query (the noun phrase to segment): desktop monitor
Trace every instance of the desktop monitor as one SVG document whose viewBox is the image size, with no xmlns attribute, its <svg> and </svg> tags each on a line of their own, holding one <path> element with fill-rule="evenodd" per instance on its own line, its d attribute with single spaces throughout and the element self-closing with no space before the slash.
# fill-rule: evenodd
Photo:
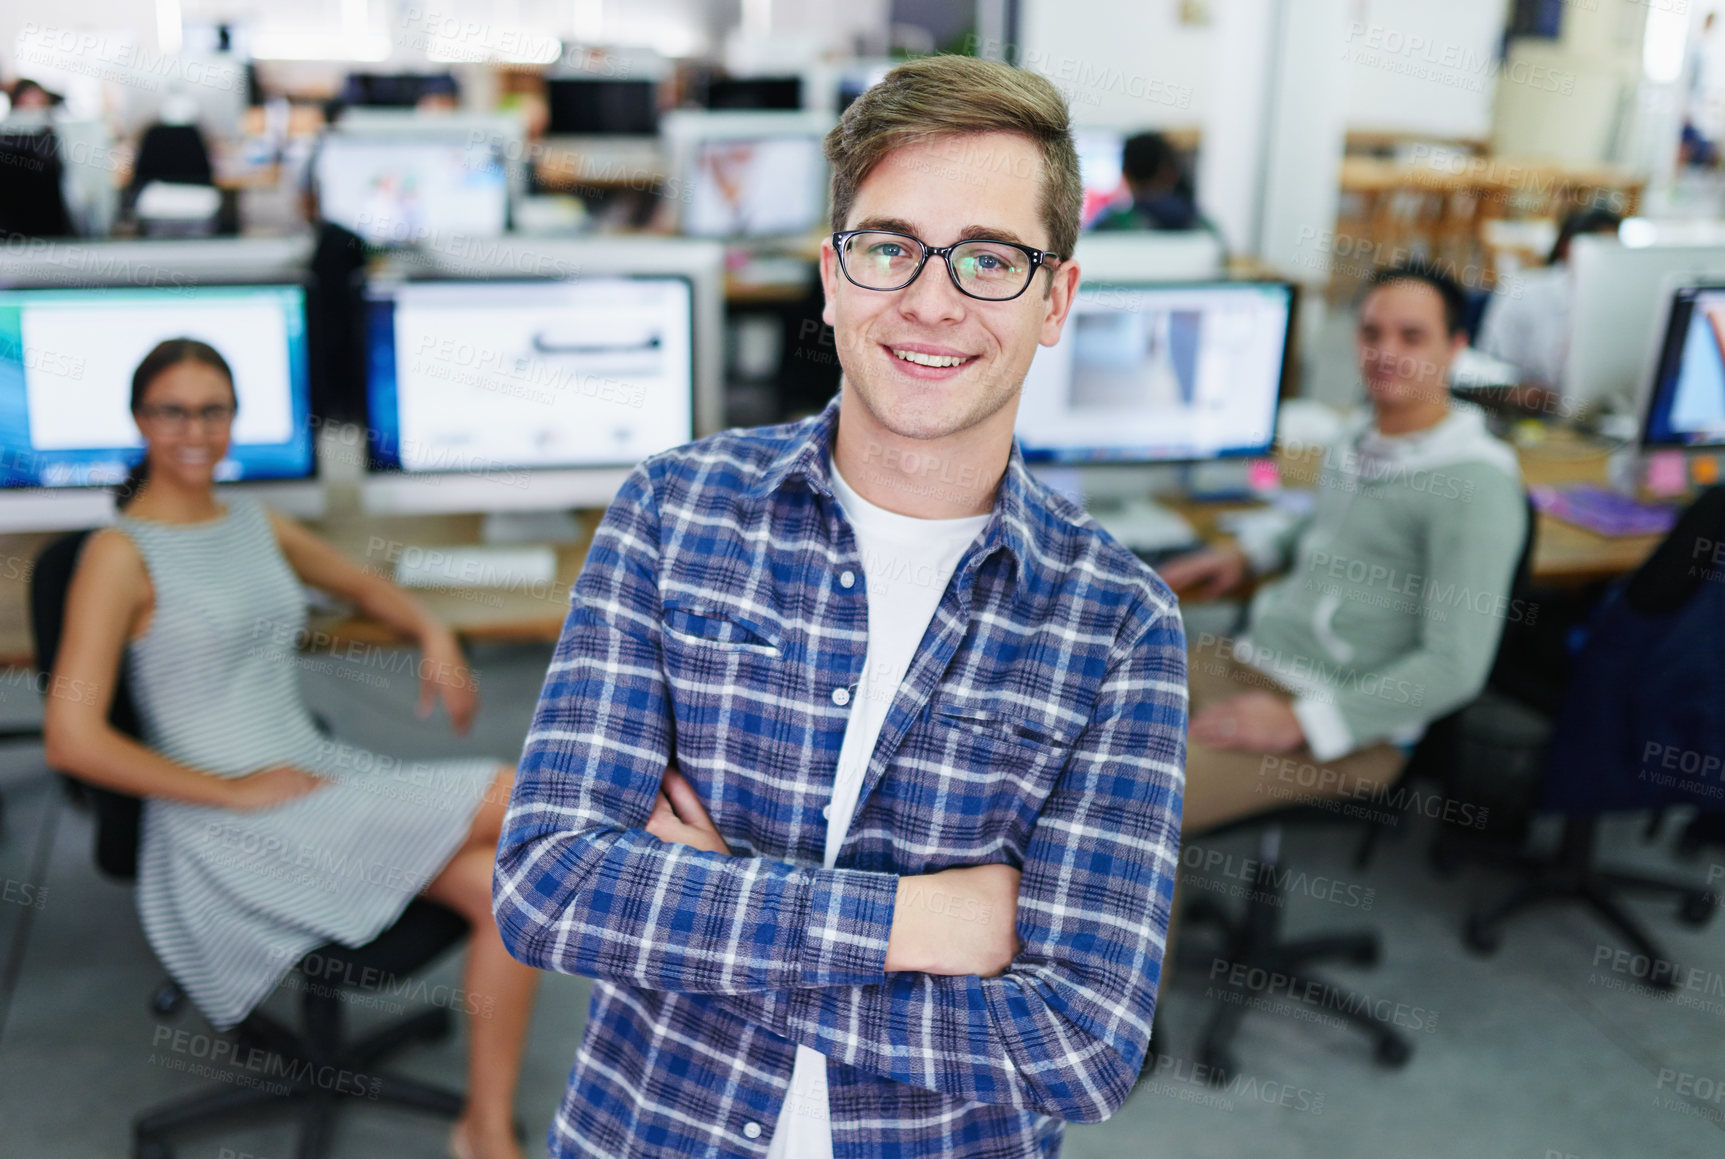
<svg viewBox="0 0 1725 1159">
<path fill-rule="evenodd" d="M 822 141 L 833 120 L 829 114 L 780 112 L 684 113 L 666 117 L 666 134 L 673 169 L 682 193 L 680 231 L 688 236 L 733 239 L 800 237 L 823 228 L 826 222 L 828 173 Z"/>
<path fill-rule="evenodd" d="M 1579 405 L 1629 409 L 1638 397 L 1654 360 L 1661 310 L 1671 298 L 1663 291 L 1676 279 L 1725 279 L 1725 243 L 1625 245 L 1612 236 L 1582 235 L 1572 240 L 1570 254 L 1572 306 L 1563 385 L 1564 398 Z"/>
<path fill-rule="evenodd" d="M 546 90 L 549 119 L 546 133 L 553 136 L 629 135 L 652 136 L 658 131 L 658 96 L 655 81 L 642 79 L 623 80 L 613 79 L 557 78 L 546 80 Z"/>
<path fill-rule="evenodd" d="M 459 87 L 453 73 L 411 74 L 351 73 L 345 79 L 340 98 L 345 104 L 371 107 L 412 109 L 426 96 L 440 96 L 459 97 Z"/>
<path fill-rule="evenodd" d="M 377 246 L 407 246 L 438 235 L 495 237 L 508 228 L 509 182 L 499 144 L 456 128 L 446 133 L 337 130 L 328 133 L 320 143 L 314 163 L 321 215 Z"/>
<path fill-rule="evenodd" d="M 365 323 L 371 443 L 365 506 L 372 511 L 451 510 L 523 510 L 605 506 L 640 459 L 692 440 L 695 429 L 694 285 L 687 275 L 645 275 L 550 279 L 462 279 L 374 281 L 367 287 Z"/>
<path fill-rule="evenodd" d="M 798 110 L 803 108 L 803 84 L 801 76 L 785 76 L 731 77 L 715 78 L 708 83 L 706 107 L 715 111 L 760 110 Z"/>
<path fill-rule="evenodd" d="M 1183 284 L 1080 284 L 1060 342 L 1038 349 L 1023 385 L 1015 430 L 1025 461 L 1066 464 L 1185 462 L 1266 455 L 1272 446 L 1292 320 L 1292 285 L 1273 282 L 1214 282 Z"/>
<path fill-rule="evenodd" d="M 114 506 L 106 488 L 122 481 L 141 453 L 142 440 L 129 410 L 132 373 L 148 351 L 165 338 L 192 337 L 213 345 L 233 369 L 238 402 L 228 455 L 215 469 L 221 483 L 304 481 L 315 477 L 314 446 L 310 424 L 305 289 L 296 283 L 235 285 L 16 287 L 0 288 L 0 485 L 8 492 L 0 504 L 0 525 L 10 530 L 80 526 L 104 521 Z M 264 489 L 259 496 L 273 502 L 292 492 Z"/>
<path fill-rule="evenodd" d="M 1122 160 L 1126 134 L 1119 130 L 1079 128 L 1072 134 L 1078 154 L 1082 190 L 1081 225 L 1086 229 L 1101 216 L 1111 203 L 1124 196 Z"/>
<path fill-rule="evenodd" d="M 1641 444 L 1648 449 L 1725 447 L 1725 279 L 1711 283 L 1682 285 L 1671 295 L 1642 425 Z"/>
</svg>

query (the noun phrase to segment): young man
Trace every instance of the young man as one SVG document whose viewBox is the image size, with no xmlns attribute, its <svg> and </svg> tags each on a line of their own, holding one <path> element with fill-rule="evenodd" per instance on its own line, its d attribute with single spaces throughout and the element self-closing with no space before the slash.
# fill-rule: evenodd
<svg viewBox="0 0 1725 1159">
<path fill-rule="evenodd" d="M 1185 647 L 1177 609 L 1167 588 L 1078 509 L 1030 478 L 1012 436 L 1018 392 L 1036 347 L 1056 342 L 1073 298 L 1080 185 L 1065 105 L 1046 79 L 993 62 L 939 56 L 902 65 L 852 105 L 828 139 L 835 233 L 821 252 L 826 305 L 844 372 L 839 396 L 815 419 L 723 434 L 647 459 L 624 485 L 595 536 L 534 718 L 499 853 L 494 901 L 506 943 L 525 963 L 597 978 L 589 1022 L 549 1143 L 557 1156 L 1054 1156 L 1066 1121 L 1101 1121 L 1121 1106 L 1146 1055 L 1177 855 L 1185 726 Z"/>
<path fill-rule="evenodd" d="M 1243 640 L 1201 639 L 1191 658 L 1192 709 L 1183 831 L 1190 837 L 1249 814 L 1310 798 L 1368 794 L 1397 777 L 1404 759 L 1395 742 L 1416 739 L 1424 724 L 1470 701 L 1485 685 L 1505 621 L 1522 612 L 1509 600 L 1513 573 L 1525 541 L 1526 509 L 1517 461 L 1510 447 L 1490 435 L 1477 408 L 1450 402 L 1448 366 L 1465 344 L 1462 290 L 1432 270 L 1402 266 L 1375 274 L 1359 312 L 1355 351 L 1370 405 L 1325 452 L 1313 514 L 1240 547 L 1204 551 L 1166 564 L 1161 574 L 1175 590 L 1220 595 L 1253 571 L 1265 574 L 1289 565 L 1286 576 L 1260 590 L 1252 606 Z"/>
</svg>

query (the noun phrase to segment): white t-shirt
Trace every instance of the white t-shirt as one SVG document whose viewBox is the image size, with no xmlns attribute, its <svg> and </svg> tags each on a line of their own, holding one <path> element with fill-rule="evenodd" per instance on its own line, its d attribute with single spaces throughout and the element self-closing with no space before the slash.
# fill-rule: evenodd
<svg viewBox="0 0 1725 1159">
<path fill-rule="evenodd" d="M 858 794 L 881 728 L 950 579 L 965 552 L 989 522 L 989 515 L 944 519 L 924 519 L 897 514 L 865 501 L 842 479 L 834 463 L 831 470 L 832 488 L 854 530 L 863 567 L 868 607 L 868 633 L 864 667 L 852 699 L 828 813 L 824 866 L 833 869 L 857 804 Z M 791 1084 L 767 1159 L 833 1159 L 828 1113 L 826 1056 L 799 1044 Z"/>
</svg>

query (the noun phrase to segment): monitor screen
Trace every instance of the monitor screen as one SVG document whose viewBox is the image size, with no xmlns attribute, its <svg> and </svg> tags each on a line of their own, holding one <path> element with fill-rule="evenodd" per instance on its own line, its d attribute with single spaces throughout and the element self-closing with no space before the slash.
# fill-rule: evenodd
<svg viewBox="0 0 1725 1159">
<path fill-rule="evenodd" d="M 414 108 L 423 97 L 434 95 L 457 97 L 460 89 L 453 73 L 409 74 L 351 73 L 345 80 L 340 99 L 346 104 L 373 107 Z"/>
<path fill-rule="evenodd" d="M 118 484 L 140 456 L 142 441 L 129 409 L 132 372 L 155 345 L 168 338 L 191 337 L 212 345 L 231 366 L 238 403 L 228 456 L 215 468 L 217 481 L 308 478 L 315 472 L 310 424 L 304 289 L 296 284 L 154 288 L 0 289 L 0 482 L 7 486 L 75 487 Z"/>
<path fill-rule="evenodd" d="M 470 134 L 436 136 L 333 132 L 325 136 L 318 148 L 315 172 L 321 216 L 380 246 L 413 244 L 437 233 L 492 237 L 505 232 L 508 216 L 507 173 L 496 148 L 489 142 L 472 143 Z"/>
<path fill-rule="evenodd" d="M 1078 129 L 1073 134 L 1078 155 L 1083 196 L 1081 214 L 1081 224 L 1088 228 L 1114 201 L 1125 197 L 1123 182 L 1122 162 L 1125 134 L 1116 130 Z"/>
<path fill-rule="evenodd" d="M 657 94 L 655 82 L 647 80 L 551 79 L 546 82 L 549 121 L 546 132 L 556 135 L 654 135 L 658 126 Z"/>
<path fill-rule="evenodd" d="M 1643 444 L 1650 447 L 1725 447 L 1725 284 L 1681 287 L 1674 296 L 1643 425 Z"/>
<path fill-rule="evenodd" d="M 666 275 L 555 281 L 439 281 L 374 284 L 367 288 L 367 357 L 373 469 L 409 472 L 482 472 L 506 469 L 632 466 L 646 456 L 693 439 L 693 286 L 687 277 Z"/>
<path fill-rule="evenodd" d="M 1039 348 L 1024 382 L 1015 429 L 1026 461 L 1071 463 L 1186 461 L 1265 454 L 1271 446 L 1290 324 L 1292 288 L 1285 283 L 1239 283 L 1178 285 L 1081 285 L 1058 345 Z"/>
<path fill-rule="evenodd" d="M 778 77 L 716 78 L 709 83 L 707 107 L 714 110 L 797 110 L 802 108 L 802 80 L 796 76 Z"/>
<path fill-rule="evenodd" d="M 690 186 L 682 231 L 690 236 L 734 238 L 802 235 L 820 226 L 826 217 L 826 166 L 819 134 L 701 139 L 694 142 Z"/>
</svg>

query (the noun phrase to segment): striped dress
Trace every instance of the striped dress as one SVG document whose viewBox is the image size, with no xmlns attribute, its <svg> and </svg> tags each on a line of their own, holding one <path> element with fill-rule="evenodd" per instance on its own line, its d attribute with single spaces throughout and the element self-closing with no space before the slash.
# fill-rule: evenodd
<svg viewBox="0 0 1725 1159">
<path fill-rule="evenodd" d="M 266 510 L 253 501 L 235 497 L 222 517 L 198 524 L 172 525 L 120 516 L 117 524 L 138 546 L 152 581 L 155 606 L 144 636 L 129 642 L 130 684 L 147 745 L 175 761 L 212 774 L 237 777 L 279 764 L 295 764 L 332 784 L 271 809 L 242 811 L 151 798 L 143 812 L 137 895 L 143 929 L 161 961 L 218 1030 L 232 1027 L 269 994 L 304 954 L 327 942 L 361 946 L 389 926 L 462 845 L 499 762 L 483 759 L 413 761 L 379 755 L 320 735 L 299 694 L 300 667 L 329 662 L 297 651 L 306 624 L 303 591 L 277 543 Z M 350 672 L 418 683 L 418 651 L 395 649 L 366 652 Z"/>
</svg>

